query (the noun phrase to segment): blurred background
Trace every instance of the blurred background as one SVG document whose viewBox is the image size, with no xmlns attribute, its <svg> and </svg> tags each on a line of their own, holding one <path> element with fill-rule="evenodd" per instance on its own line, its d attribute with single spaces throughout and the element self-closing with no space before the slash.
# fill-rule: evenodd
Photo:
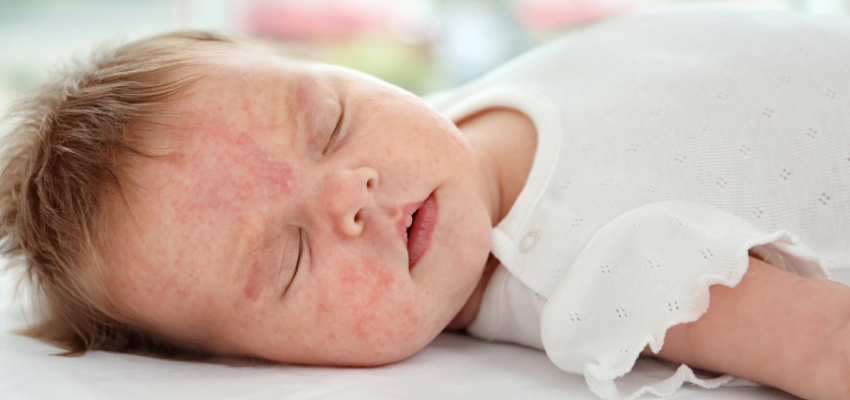
<svg viewBox="0 0 850 400">
<path fill-rule="evenodd" d="M 84 56 L 95 46 L 106 43 L 119 43 L 167 30 L 193 28 L 221 30 L 295 44 L 306 49 L 320 59 L 365 71 L 418 94 L 423 94 L 456 86 L 476 77 L 527 49 L 593 23 L 639 8 L 691 4 L 720 4 L 736 7 L 777 10 L 842 17 L 850 11 L 850 0 L 723 0 L 705 1 L 683 0 L 0 0 L 0 110 L 17 93 L 37 83 L 50 69 L 75 54 Z"/>
</svg>

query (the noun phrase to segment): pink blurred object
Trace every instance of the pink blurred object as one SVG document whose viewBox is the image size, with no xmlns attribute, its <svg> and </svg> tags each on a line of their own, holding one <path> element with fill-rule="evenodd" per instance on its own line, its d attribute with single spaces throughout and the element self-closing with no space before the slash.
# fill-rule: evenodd
<svg viewBox="0 0 850 400">
<path fill-rule="evenodd" d="M 607 18 L 633 9 L 639 6 L 638 2 L 633 0 L 526 0 L 517 2 L 515 10 L 519 23 L 528 29 L 536 30 L 556 28 L 588 23 Z"/>
<path fill-rule="evenodd" d="M 245 27 L 253 33 L 264 36 L 286 39 L 295 39 L 338 38 L 368 32 L 391 33 L 397 31 L 400 23 L 405 24 L 410 28 L 411 17 L 410 7 L 405 7 L 406 3 L 376 0 L 355 2 L 351 1 L 328 1 L 256 0 L 242 3 Z"/>
</svg>

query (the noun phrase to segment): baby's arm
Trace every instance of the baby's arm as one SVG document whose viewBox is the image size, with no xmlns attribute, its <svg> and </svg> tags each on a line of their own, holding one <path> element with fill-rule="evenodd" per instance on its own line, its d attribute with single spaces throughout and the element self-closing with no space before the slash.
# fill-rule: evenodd
<svg viewBox="0 0 850 400">
<path fill-rule="evenodd" d="M 740 283 L 734 288 L 717 285 L 710 287 L 710 306 L 708 312 L 695 322 L 676 326 L 668 330 L 664 345 L 658 357 L 704 369 L 727 373 L 759 383 L 779 388 L 808 399 L 850 399 L 850 287 L 830 281 L 802 278 L 751 257 L 748 271 Z M 644 354 L 652 354 L 647 347 Z"/>
</svg>

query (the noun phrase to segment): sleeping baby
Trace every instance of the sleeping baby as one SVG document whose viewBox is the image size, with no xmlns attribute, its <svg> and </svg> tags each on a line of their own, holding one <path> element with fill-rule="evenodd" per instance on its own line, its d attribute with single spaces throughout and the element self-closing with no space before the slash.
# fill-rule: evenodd
<svg viewBox="0 0 850 400">
<path fill-rule="evenodd" d="M 400 361 L 419 351 L 444 330 L 465 330 L 475 337 L 539 348 L 562 370 L 583 375 L 593 392 L 605 399 L 631 399 L 645 393 L 668 396 L 685 382 L 706 387 L 759 383 L 812 399 L 850 399 L 850 287 L 827 280 L 827 269 L 850 266 L 850 24 L 775 13 L 689 10 L 648 12 L 618 18 L 530 52 L 471 83 L 426 102 L 398 88 L 352 70 L 280 54 L 254 43 L 205 32 L 171 33 L 127 44 L 66 70 L 16 104 L 3 152 L 0 211 L 3 253 L 24 269 L 37 290 L 40 320 L 25 332 L 79 355 L 89 350 L 245 356 L 305 365 L 374 366 Z M 640 357 L 659 357 L 679 367 L 660 372 Z"/>
</svg>

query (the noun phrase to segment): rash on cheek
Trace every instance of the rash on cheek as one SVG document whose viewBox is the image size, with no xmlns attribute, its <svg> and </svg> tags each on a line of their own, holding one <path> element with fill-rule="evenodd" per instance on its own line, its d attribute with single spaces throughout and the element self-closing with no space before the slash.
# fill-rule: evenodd
<svg viewBox="0 0 850 400">
<path fill-rule="evenodd" d="M 333 284 L 335 291 L 323 295 L 316 299 L 317 325 L 327 327 L 335 325 L 337 334 L 344 333 L 341 337 L 351 337 L 365 347 L 385 347 L 389 343 L 403 344 L 415 340 L 421 318 L 414 306 L 412 298 L 401 291 L 404 286 L 397 284 L 396 279 L 386 268 L 387 267 L 367 258 L 357 258 L 343 265 L 335 266 L 335 277 L 339 280 Z M 342 349 L 342 351 L 355 351 L 358 349 Z"/>
<path fill-rule="evenodd" d="M 371 261 L 367 261 L 358 268 L 343 266 L 341 276 L 341 292 L 343 297 L 355 300 L 352 304 L 356 307 L 357 311 L 350 314 L 355 317 L 355 331 L 360 340 L 381 329 L 379 318 L 384 316 L 379 315 L 377 311 L 383 311 L 386 303 L 392 300 L 386 298 L 390 291 L 393 280 L 392 276 L 386 272 L 380 270 Z"/>
</svg>

